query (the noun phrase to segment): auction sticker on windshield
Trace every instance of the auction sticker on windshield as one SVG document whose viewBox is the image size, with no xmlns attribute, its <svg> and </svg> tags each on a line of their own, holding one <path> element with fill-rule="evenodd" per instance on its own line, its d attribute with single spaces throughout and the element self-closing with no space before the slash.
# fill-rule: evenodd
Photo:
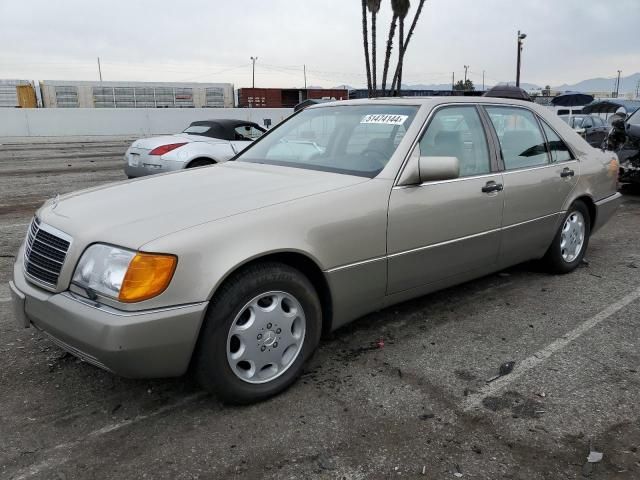
<svg viewBox="0 0 640 480">
<path fill-rule="evenodd" d="M 360 122 L 362 124 L 380 124 L 397 125 L 401 125 L 407 120 L 408 116 L 406 115 L 382 114 L 371 114 L 369 115 L 365 115 Z"/>
</svg>

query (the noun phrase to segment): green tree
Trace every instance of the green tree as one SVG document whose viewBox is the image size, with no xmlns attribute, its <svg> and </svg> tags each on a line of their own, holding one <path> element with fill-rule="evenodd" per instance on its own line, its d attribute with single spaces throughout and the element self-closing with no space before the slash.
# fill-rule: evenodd
<svg viewBox="0 0 640 480">
<path fill-rule="evenodd" d="M 460 80 L 455 84 L 454 89 L 454 90 L 459 91 L 475 91 L 475 87 L 472 81 L 473 80 L 467 79 L 466 82 L 462 80 Z"/>
</svg>

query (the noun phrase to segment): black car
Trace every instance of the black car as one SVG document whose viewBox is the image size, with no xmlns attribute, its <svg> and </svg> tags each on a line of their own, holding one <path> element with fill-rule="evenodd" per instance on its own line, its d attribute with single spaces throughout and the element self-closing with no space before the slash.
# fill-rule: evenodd
<svg viewBox="0 0 640 480">
<path fill-rule="evenodd" d="M 606 121 L 599 116 L 595 115 L 590 115 L 580 114 L 578 115 L 560 115 L 560 118 L 570 125 L 575 130 L 580 131 L 589 144 L 595 147 L 601 147 L 609 131 L 609 127 Z"/>
<path fill-rule="evenodd" d="M 640 108 L 625 120 L 622 116 L 612 122 L 612 128 L 607 141 L 607 147 L 616 152 L 620 162 L 620 182 L 626 182 L 640 184 Z"/>
</svg>

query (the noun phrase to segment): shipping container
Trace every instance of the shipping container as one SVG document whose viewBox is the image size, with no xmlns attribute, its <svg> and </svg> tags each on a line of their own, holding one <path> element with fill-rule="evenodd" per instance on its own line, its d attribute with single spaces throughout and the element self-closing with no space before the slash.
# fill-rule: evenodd
<svg viewBox="0 0 640 480">
<path fill-rule="evenodd" d="M 0 80 L 0 107 L 21 108 L 37 108 L 37 101 L 35 91 L 32 84 L 27 80 Z"/>
<path fill-rule="evenodd" d="M 40 88 L 44 107 L 51 108 L 233 108 L 234 104 L 233 84 L 227 83 L 185 83 L 151 82 L 48 81 L 40 81 Z"/>
<path fill-rule="evenodd" d="M 242 88 L 238 90 L 238 106 L 244 108 L 291 108 L 303 101 L 309 99 L 323 99 L 344 100 L 348 99 L 348 90 L 344 89 L 292 89 L 270 88 Z"/>
</svg>

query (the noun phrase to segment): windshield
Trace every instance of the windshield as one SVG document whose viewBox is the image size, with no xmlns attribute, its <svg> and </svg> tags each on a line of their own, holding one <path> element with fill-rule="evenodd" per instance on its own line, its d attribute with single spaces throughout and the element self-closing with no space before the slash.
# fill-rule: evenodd
<svg viewBox="0 0 640 480">
<path fill-rule="evenodd" d="M 371 177 L 376 176 L 387 164 L 414 118 L 418 108 L 414 106 L 376 105 L 340 106 L 316 108 L 305 110 L 288 120 L 235 159 L 240 161 L 278 165 Z"/>
</svg>

